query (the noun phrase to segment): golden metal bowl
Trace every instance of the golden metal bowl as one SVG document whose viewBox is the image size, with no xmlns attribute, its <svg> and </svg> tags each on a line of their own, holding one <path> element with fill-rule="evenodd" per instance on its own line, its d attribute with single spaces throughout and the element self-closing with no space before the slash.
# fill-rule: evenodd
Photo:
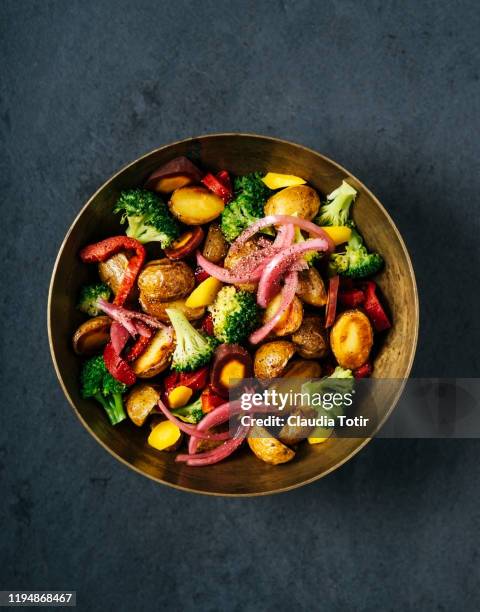
<svg viewBox="0 0 480 612">
<path fill-rule="evenodd" d="M 49 293 L 48 326 L 51 353 L 58 378 L 65 394 L 79 419 L 96 440 L 116 458 L 140 473 L 162 483 L 191 492 L 231 496 L 264 495 L 288 490 L 316 480 L 334 470 L 352 457 L 368 442 L 370 438 L 337 438 L 320 445 L 303 444 L 292 462 L 279 466 L 271 466 L 260 461 L 246 449 L 217 465 L 201 468 L 193 468 L 174 462 L 174 454 L 158 452 L 148 446 L 146 429 L 138 429 L 126 421 L 112 428 L 96 403 L 80 398 L 78 379 L 80 364 L 71 347 L 72 333 L 84 318 L 75 308 L 79 287 L 93 277 L 94 270 L 79 263 L 78 252 L 82 246 L 121 232 L 117 216 L 112 214 L 113 205 L 120 190 L 140 185 L 155 168 L 175 157 L 184 154 L 205 168 L 216 170 L 226 168 L 237 175 L 259 170 L 293 174 L 303 177 L 323 194 L 331 192 L 345 178 L 360 192 L 354 208 L 354 217 L 369 246 L 383 255 L 387 263 L 378 281 L 391 311 L 394 323 L 376 357 L 375 377 L 403 379 L 409 376 L 416 348 L 419 319 L 417 288 L 411 262 L 402 238 L 389 215 L 371 192 L 345 169 L 322 155 L 302 146 L 274 138 L 247 134 L 226 133 L 193 138 L 167 145 L 143 156 L 121 170 L 102 185 L 84 206 L 71 226 L 61 246 L 53 271 Z M 385 420 L 393 409 L 401 390 L 397 388 L 381 399 Z"/>
</svg>

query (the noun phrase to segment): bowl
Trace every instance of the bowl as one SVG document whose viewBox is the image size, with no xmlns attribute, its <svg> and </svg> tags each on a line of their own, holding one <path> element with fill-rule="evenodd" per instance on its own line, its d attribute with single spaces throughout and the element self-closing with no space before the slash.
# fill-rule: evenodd
<svg viewBox="0 0 480 612">
<path fill-rule="evenodd" d="M 92 436 L 117 459 L 138 472 L 158 482 L 191 492 L 229 496 L 247 496 L 271 494 L 295 488 L 323 477 L 351 459 L 371 438 L 336 438 L 319 445 L 301 444 L 295 460 L 280 466 L 271 466 L 260 461 L 245 448 L 222 463 L 204 468 L 192 468 L 174 461 L 175 454 L 158 452 L 146 444 L 146 428 L 137 428 L 125 421 L 113 428 L 96 402 L 82 399 L 78 383 L 80 363 L 71 346 L 72 333 L 85 317 L 74 308 L 80 286 L 93 278 L 93 267 L 82 265 L 78 257 L 80 248 L 110 235 L 125 233 L 112 209 L 120 190 L 140 185 L 154 169 L 173 158 L 184 154 L 204 168 L 217 171 L 226 168 L 237 175 L 259 170 L 299 175 L 323 194 L 331 192 L 345 178 L 359 192 L 354 208 L 354 218 L 369 247 L 383 255 L 387 265 L 377 280 L 392 314 L 393 324 L 381 346 L 375 360 L 375 377 L 403 380 L 409 376 L 416 348 L 419 319 L 418 299 L 415 278 L 408 252 L 400 234 L 389 215 L 374 195 L 356 178 L 335 162 L 308 148 L 275 138 L 248 134 L 228 133 L 190 138 L 164 146 L 145 155 L 129 164 L 104 183 L 86 203 L 72 224 L 60 248 L 51 278 L 48 305 L 48 329 L 51 355 L 60 384 L 75 413 Z M 394 408 L 401 391 L 401 386 L 390 387 L 379 400 L 382 422 L 386 420 Z"/>
</svg>

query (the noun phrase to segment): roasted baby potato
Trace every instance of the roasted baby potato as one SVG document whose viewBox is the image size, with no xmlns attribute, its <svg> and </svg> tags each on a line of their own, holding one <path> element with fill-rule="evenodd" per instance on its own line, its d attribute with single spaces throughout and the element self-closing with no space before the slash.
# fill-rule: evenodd
<svg viewBox="0 0 480 612">
<path fill-rule="evenodd" d="M 274 335 L 280 337 L 289 335 L 293 333 L 301 326 L 303 317 L 303 308 L 302 303 L 299 298 L 296 296 L 288 309 L 284 313 L 272 331 Z M 263 315 L 263 322 L 265 323 L 275 315 L 279 308 L 281 301 L 281 294 L 277 294 L 269 303 Z"/>
<path fill-rule="evenodd" d="M 265 204 L 265 215 L 273 215 L 277 214 L 284 215 L 294 215 L 311 221 L 318 213 L 320 206 L 320 199 L 316 191 L 312 188 L 306 185 L 297 186 L 285 188 L 271 196 Z"/>
<path fill-rule="evenodd" d="M 239 247 L 235 249 L 230 248 L 224 262 L 224 267 L 231 271 L 235 266 L 235 265 L 245 257 L 253 253 L 262 251 L 262 247 L 259 242 L 258 238 L 252 238 Z M 238 288 L 252 293 L 256 291 L 258 283 L 246 283 L 238 285 Z"/>
<path fill-rule="evenodd" d="M 327 302 L 327 292 L 322 278 L 318 271 L 314 268 L 308 268 L 310 269 L 301 271 L 298 276 L 298 282 L 297 295 L 307 304 L 318 307 L 324 306 Z"/>
<path fill-rule="evenodd" d="M 138 284 L 142 297 L 150 302 L 163 302 L 175 300 L 189 295 L 195 284 L 195 278 L 192 270 L 184 261 L 172 261 L 165 257 L 164 259 L 154 260 L 148 263 L 143 269 L 138 278 Z"/>
<path fill-rule="evenodd" d="M 258 348 L 254 357 L 254 373 L 257 378 L 264 380 L 269 380 L 281 377 L 289 361 L 295 352 L 295 346 L 292 342 L 279 340 L 277 341 L 267 342 Z"/>
<path fill-rule="evenodd" d="M 139 298 L 139 302 L 142 310 L 148 314 L 157 318 L 161 321 L 168 323 L 171 321 L 165 311 L 170 308 L 180 310 L 186 317 L 190 321 L 201 319 L 205 313 L 205 307 L 190 308 L 185 305 L 185 299 L 181 299 L 163 302 L 156 301 L 152 302 L 141 293 Z"/>
<path fill-rule="evenodd" d="M 209 227 L 203 250 L 203 256 L 208 260 L 216 264 L 222 261 L 226 257 L 229 246 L 223 235 L 219 223 L 212 223 Z"/>
<path fill-rule="evenodd" d="M 296 359 L 289 362 L 289 363 L 283 374 L 282 378 L 286 379 L 291 378 L 305 379 L 318 378 L 321 376 L 322 370 L 321 365 L 316 361 L 301 359 Z"/>
<path fill-rule="evenodd" d="M 315 426 L 298 424 L 300 425 L 290 424 L 287 422 L 281 429 L 278 435 L 278 439 L 284 444 L 288 446 L 292 446 L 307 438 L 313 430 Z M 300 408 L 296 408 L 290 413 L 289 417 L 311 418 L 315 417 L 315 410 L 308 407 L 304 407 Z"/>
<path fill-rule="evenodd" d="M 155 386 L 145 383 L 141 383 L 134 386 L 126 397 L 126 407 L 128 415 L 134 424 L 138 426 L 142 426 L 149 415 L 155 408 L 160 398 L 160 392 Z"/>
<path fill-rule="evenodd" d="M 73 337 L 73 347 L 75 352 L 80 355 L 91 355 L 96 353 L 102 349 L 107 343 L 110 337 L 110 333 L 111 319 L 107 316 L 97 316 L 86 321 L 77 329 Z"/>
<path fill-rule="evenodd" d="M 169 332 L 165 329 L 159 329 L 156 333 L 147 348 L 132 364 L 132 368 L 138 378 L 150 378 L 162 372 L 169 366 L 174 347 L 173 340 Z"/>
<path fill-rule="evenodd" d="M 268 431 L 264 428 L 256 425 L 251 429 L 247 438 L 248 445 L 252 451 L 258 458 L 267 463 L 274 465 L 285 463 L 294 458 L 295 452 L 286 446 L 280 441 L 270 435 Z"/>
<path fill-rule="evenodd" d="M 120 252 L 105 261 L 98 264 L 98 270 L 100 279 L 110 287 L 115 294 L 117 294 L 123 279 L 129 260 L 125 252 Z"/>
<path fill-rule="evenodd" d="M 328 352 L 328 343 L 324 326 L 321 317 L 310 315 L 304 318 L 302 323 L 298 330 L 292 336 L 292 340 L 296 347 L 299 355 L 306 359 L 316 359 L 325 357 Z"/>
<path fill-rule="evenodd" d="M 338 317 L 333 326 L 330 335 L 330 342 L 332 351 L 340 366 L 350 369 L 355 369 L 363 365 L 368 359 L 373 343 L 373 332 L 371 324 L 367 316 L 361 310 L 353 309 L 344 312 Z"/>
<path fill-rule="evenodd" d="M 202 187 L 193 186 L 191 187 L 183 187 L 174 191 L 169 202 L 169 208 L 172 214 L 181 222 L 188 225 L 201 225 L 214 220 L 224 211 L 224 203 L 222 199 L 206 188 Z"/>
</svg>

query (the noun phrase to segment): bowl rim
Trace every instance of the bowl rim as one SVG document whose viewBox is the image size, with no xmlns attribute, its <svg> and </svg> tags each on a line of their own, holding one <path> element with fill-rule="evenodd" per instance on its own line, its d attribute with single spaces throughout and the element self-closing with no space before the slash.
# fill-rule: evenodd
<svg viewBox="0 0 480 612">
<path fill-rule="evenodd" d="M 415 274 L 409 253 L 404 240 L 391 216 L 379 200 L 362 181 L 340 164 L 321 153 L 306 146 L 287 140 L 271 136 L 245 132 L 220 132 L 218 133 L 208 133 L 171 142 L 149 151 L 124 165 L 102 183 L 81 208 L 71 223 L 60 245 L 54 264 L 49 285 L 47 305 L 47 317 L 48 339 L 51 357 L 59 384 L 67 400 L 77 417 L 88 432 L 109 454 L 135 472 L 157 483 L 185 492 L 216 497 L 228 497 L 239 498 L 258 497 L 288 492 L 319 480 L 341 467 L 358 453 L 371 441 L 372 437 L 367 437 L 355 448 L 341 460 L 320 474 L 311 477 L 293 484 L 270 491 L 263 491 L 248 493 L 226 493 L 189 488 L 168 481 L 143 471 L 119 455 L 100 439 L 80 413 L 72 399 L 64 383 L 53 346 L 51 312 L 53 288 L 57 271 L 65 246 L 78 220 L 105 186 L 126 170 L 141 160 L 173 146 L 207 138 L 244 137 L 269 141 L 298 148 L 323 159 L 355 180 L 376 204 L 387 218 L 405 255 L 409 273 L 413 283 L 414 302 L 413 306 L 414 336 L 409 358 L 403 382 L 394 397 L 389 410 L 380 424 L 377 431 L 384 425 L 396 407 L 412 368 L 417 349 L 420 321 L 418 291 Z"/>
</svg>

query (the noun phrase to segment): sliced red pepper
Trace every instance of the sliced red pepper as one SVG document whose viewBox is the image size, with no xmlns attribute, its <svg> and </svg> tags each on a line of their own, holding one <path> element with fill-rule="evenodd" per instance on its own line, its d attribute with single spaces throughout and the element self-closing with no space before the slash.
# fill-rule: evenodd
<svg viewBox="0 0 480 612">
<path fill-rule="evenodd" d="M 193 372 L 180 374 L 179 384 L 188 387 L 194 391 L 199 391 L 205 388 L 207 384 L 209 377 L 209 369 L 207 365 Z"/>
<path fill-rule="evenodd" d="M 195 277 L 197 284 L 199 284 L 211 276 L 201 267 L 203 266 L 198 265 L 195 270 Z"/>
<path fill-rule="evenodd" d="M 220 180 L 233 194 L 232 183 L 230 177 L 230 176 L 227 170 L 220 170 L 222 171 L 218 172 L 216 176 L 218 180 Z"/>
<path fill-rule="evenodd" d="M 375 331 L 379 332 L 390 328 L 391 324 L 376 294 L 376 283 L 373 281 L 366 281 L 364 285 L 365 299 L 363 306 L 368 316 L 371 321 Z"/>
<path fill-rule="evenodd" d="M 219 395 L 215 393 L 211 387 L 209 386 L 202 392 L 201 396 L 202 412 L 205 414 L 212 411 L 215 408 L 225 403 L 225 399 Z"/>
<path fill-rule="evenodd" d="M 109 342 L 105 347 L 103 355 L 106 367 L 110 374 L 117 380 L 129 386 L 134 384 L 136 380 L 136 375 L 128 363 L 116 353 L 111 342 Z"/>
<path fill-rule="evenodd" d="M 232 190 L 223 182 L 218 178 L 212 174 L 208 173 L 203 177 L 202 182 L 206 187 L 216 195 L 220 197 L 226 204 L 232 199 L 233 195 Z"/>
<path fill-rule="evenodd" d="M 165 249 L 165 253 L 168 258 L 175 261 L 183 259 L 195 252 L 203 240 L 204 236 L 204 230 L 199 226 L 190 229 L 181 235 L 178 239 L 173 242 L 172 246 Z"/>
<path fill-rule="evenodd" d="M 201 329 L 208 335 L 213 336 L 214 332 L 213 319 L 211 314 L 208 314 L 203 320 L 201 325 Z"/>
<path fill-rule="evenodd" d="M 338 295 L 338 300 L 340 304 L 349 308 L 356 308 L 361 305 L 364 301 L 365 297 L 363 291 L 358 289 L 341 290 Z"/>
<path fill-rule="evenodd" d="M 84 263 L 94 263 L 103 262 L 123 250 L 132 250 L 136 253 L 130 259 L 118 292 L 114 300 L 114 304 L 121 306 L 125 303 L 134 285 L 136 279 L 145 260 L 146 254 L 144 246 L 138 241 L 132 238 L 125 236 L 115 236 L 106 239 L 94 244 L 89 245 L 80 251 L 80 257 Z"/>
<path fill-rule="evenodd" d="M 339 284 L 339 276 L 337 275 L 329 278 L 329 286 L 327 299 L 325 327 L 328 328 L 332 326 L 335 320 L 337 303 L 338 292 Z"/>
<path fill-rule="evenodd" d="M 165 391 L 167 396 L 173 389 L 179 385 L 180 373 L 178 372 L 172 371 L 170 374 L 165 377 L 164 382 Z"/>
<path fill-rule="evenodd" d="M 145 328 L 149 330 L 149 335 L 143 335 L 139 336 L 135 343 L 128 352 L 126 356 L 126 362 L 133 362 L 144 353 L 146 349 L 149 345 L 154 332 L 149 328 Z"/>
<path fill-rule="evenodd" d="M 368 362 L 353 371 L 353 374 L 355 378 L 366 378 L 371 376 L 373 369 L 373 368 L 370 362 Z"/>
</svg>

